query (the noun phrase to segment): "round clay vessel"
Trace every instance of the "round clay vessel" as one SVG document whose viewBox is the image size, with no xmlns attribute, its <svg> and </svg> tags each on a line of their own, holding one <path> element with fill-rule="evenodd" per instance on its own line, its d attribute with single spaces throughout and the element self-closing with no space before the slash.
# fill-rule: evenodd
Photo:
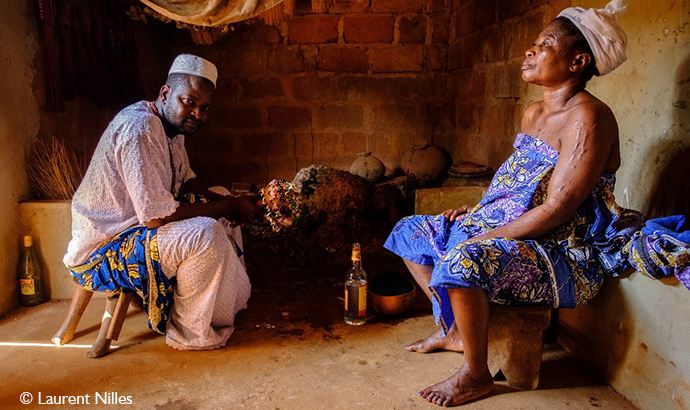
<svg viewBox="0 0 690 410">
<path fill-rule="evenodd" d="M 350 167 L 349 172 L 362 178 L 369 182 L 373 182 L 384 176 L 386 169 L 382 161 L 376 157 L 371 155 L 371 152 L 367 152 L 363 153 L 359 153 L 357 157 Z"/>
<path fill-rule="evenodd" d="M 422 180 L 430 180 L 434 179 L 447 170 L 449 165 L 449 158 L 440 148 L 430 145 L 425 142 L 421 142 L 405 153 L 401 160 L 401 167 L 407 175 L 411 174 Z"/>
</svg>

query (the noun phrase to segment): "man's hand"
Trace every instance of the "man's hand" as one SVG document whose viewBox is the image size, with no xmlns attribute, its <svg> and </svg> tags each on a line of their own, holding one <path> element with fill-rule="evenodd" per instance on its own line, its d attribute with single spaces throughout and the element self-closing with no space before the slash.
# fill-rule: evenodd
<svg viewBox="0 0 690 410">
<path fill-rule="evenodd" d="M 226 218 L 233 223 L 239 225 L 262 220 L 264 216 L 264 208 L 255 196 L 247 195 L 240 195 L 242 196 L 230 197 L 226 197 L 220 200 L 226 202 Z"/>
<path fill-rule="evenodd" d="M 450 209 L 442 212 L 440 215 L 443 215 L 448 221 L 453 222 L 459 219 L 463 215 L 469 212 L 473 207 L 468 205 L 464 205 L 456 209 Z"/>
</svg>

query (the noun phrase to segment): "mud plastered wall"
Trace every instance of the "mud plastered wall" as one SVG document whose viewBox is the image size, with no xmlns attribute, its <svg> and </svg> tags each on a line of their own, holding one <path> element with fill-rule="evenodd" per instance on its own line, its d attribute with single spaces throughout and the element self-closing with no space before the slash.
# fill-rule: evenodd
<svg viewBox="0 0 690 410">
<path fill-rule="evenodd" d="M 0 17 L 0 36 L 3 40 L 3 44 L 0 48 L 0 60 L 3 65 L 3 74 L 0 80 L 0 92 L 4 97 L 3 108 L 0 113 L 0 165 L 0 185 L 2 189 L 0 196 L 0 211 L 4 216 L 0 221 L 0 316 L 18 305 L 18 296 L 17 263 L 19 259 L 21 239 L 18 235 L 15 217 L 17 213 L 17 203 L 28 198 L 29 190 L 24 163 L 24 152 L 37 135 L 39 127 L 39 109 L 32 88 L 33 82 L 37 71 L 34 60 L 38 45 L 37 33 L 32 9 L 24 2 L 13 1 L 3 5 L 4 11 Z"/>
<path fill-rule="evenodd" d="M 690 116 L 688 110 L 690 99 L 690 1 L 658 2 L 631 0 L 626 16 L 620 22 L 628 35 L 628 61 L 608 76 L 594 79 L 588 87 L 592 93 L 610 105 L 616 115 L 620 129 L 622 165 L 617 175 L 616 198 L 621 205 L 642 211 L 647 218 L 676 214 L 690 215 L 690 161 Z M 561 342 L 599 371 L 614 388 L 642 409 L 690 409 L 690 356 L 687 351 L 687 341 L 690 336 L 690 292 L 674 278 L 657 282 L 636 272 L 624 278 L 610 278 L 592 304 L 573 310 L 561 310 L 561 324 L 564 330 Z M 605 2 L 587 0 L 575 4 L 585 7 L 603 7 Z"/>
</svg>

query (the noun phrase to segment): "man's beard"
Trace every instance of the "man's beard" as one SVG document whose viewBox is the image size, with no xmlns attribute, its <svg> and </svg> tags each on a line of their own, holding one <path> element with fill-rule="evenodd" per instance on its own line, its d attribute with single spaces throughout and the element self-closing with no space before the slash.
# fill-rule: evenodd
<svg viewBox="0 0 690 410">
<path fill-rule="evenodd" d="M 167 124 L 166 128 L 174 130 L 177 134 L 181 134 L 186 136 L 190 136 L 199 131 L 203 123 L 200 121 L 196 121 L 188 117 L 183 117 L 179 122 L 175 123 L 168 120 L 170 116 L 166 114 L 163 119 L 165 124 Z M 190 120 L 197 124 L 196 128 L 192 130 L 185 129 L 184 124 L 186 120 Z"/>
<path fill-rule="evenodd" d="M 178 128 L 179 132 L 184 135 L 187 136 L 191 135 L 197 132 L 201 129 L 202 123 L 199 121 L 193 120 L 187 117 L 188 118 L 183 118 Z M 190 131 L 186 131 L 184 127 L 185 120 L 186 121 L 191 121 L 194 125 L 195 123 L 195 127 L 194 129 Z"/>
</svg>

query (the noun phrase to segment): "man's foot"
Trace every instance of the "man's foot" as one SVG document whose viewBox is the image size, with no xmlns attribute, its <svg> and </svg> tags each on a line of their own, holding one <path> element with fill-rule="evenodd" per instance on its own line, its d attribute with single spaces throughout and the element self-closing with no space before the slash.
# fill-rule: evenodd
<svg viewBox="0 0 690 410">
<path fill-rule="evenodd" d="M 442 328 L 440 327 L 426 338 L 404 346 L 405 350 L 411 352 L 428 353 L 435 350 L 444 350 L 460 352 L 464 352 L 464 347 L 457 328 L 453 325 L 447 335 L 444 337 Z"/>
<path fill-rule="evenodd" d="M 487 369 L 485 374 L 477 378 L 470 376 L 465 365 L 463 367 L 455 374 L 446 380 L 423 390 L 419 395 L 427 401 L 444 407 L 455 406 L 480 398 L 490 393 L 493 385 L 493 380 Z"/>
</svg>

